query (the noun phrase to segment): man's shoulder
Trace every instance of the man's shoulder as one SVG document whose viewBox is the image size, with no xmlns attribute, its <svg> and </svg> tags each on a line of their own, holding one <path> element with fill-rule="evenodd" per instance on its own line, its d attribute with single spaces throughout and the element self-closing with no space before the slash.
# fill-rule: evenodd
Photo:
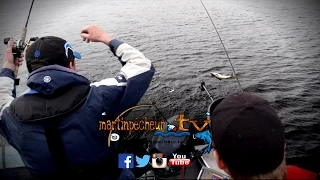
<svg viewBox="0 0 320 180">
<path fill-rule="evenodd" d="M 91 89 L 89 85 L 78 85 L 76 86 L 72 86 L 71 88 L 67 88 L 56 90 L 56 93 L 51 95 L 44 95 L 40 93 L 27 93 L 14 99 L 11 103 L 9 108 L 9 112 L 14 116 L 21 122 L 33 122 L 51 118 L 68 114 L 82 107 L 85 103 L 89 95 L 90 89 Z"/>
</svg>

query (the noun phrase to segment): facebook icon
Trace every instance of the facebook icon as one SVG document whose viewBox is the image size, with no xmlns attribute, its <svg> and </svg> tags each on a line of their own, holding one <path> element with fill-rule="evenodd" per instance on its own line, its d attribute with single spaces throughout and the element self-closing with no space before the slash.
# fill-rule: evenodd
<svg viewBox="0 0 320 180">
<path fill-rule="evenodd" d="M 118 159 L 119 160 L 118 163 L 118 168 L 123 168 L 121 169 L 125 168 L 127 169 L 130 168 L 134 168 L 134 155 L 132 154 L 119 154 Z"/>
</svg>

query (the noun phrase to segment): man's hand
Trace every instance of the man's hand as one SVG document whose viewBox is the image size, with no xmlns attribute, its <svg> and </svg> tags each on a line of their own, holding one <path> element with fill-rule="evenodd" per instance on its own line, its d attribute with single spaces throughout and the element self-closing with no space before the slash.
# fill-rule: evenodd
<svg viewBox="0 0 320 180">
<path fill-rule="evenodd" d="M 105 45 L 109 45 L 110 42 L 113 38 L 105 33 L 100 27 L 93 25 L 89 25 L 82 29 L 81 34 L 82 39 L 83 37 L 83 41 L 87 41 L 89 43 L 90 41 L 95 42 L 101 42 L 107 44 Z"/>
<path fill-rule="evenodd" d="M 15 71 L 17 67 L 18 68 L 21 64 L 22 65 L 24 54 L 21 54 L 21 57 L 19 58 L 14 59 L 13 53 L 12 51 L 14 43 L 14 39 L 13 41 L 12 37 L 8 43 L 8 46 L 6 52 L 5 51 L 5 56 L 4 61 L 3 68 L 7 68 L 13 70 L 11 71 Z"/>
</svg>

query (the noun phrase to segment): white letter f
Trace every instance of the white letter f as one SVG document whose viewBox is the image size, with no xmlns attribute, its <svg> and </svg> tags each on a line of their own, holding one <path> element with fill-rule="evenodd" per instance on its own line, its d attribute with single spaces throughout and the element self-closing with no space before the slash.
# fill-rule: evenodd
<svg viewBox="0 0 320 180">
<path fill-rule="evenodd" d="M 130 161 L 131 157 L 132 156 L 127 156 L 125 161 L 123 162 L 126 164 L 126 168 L 130 168 L 131 159 Z"/>
</svg>

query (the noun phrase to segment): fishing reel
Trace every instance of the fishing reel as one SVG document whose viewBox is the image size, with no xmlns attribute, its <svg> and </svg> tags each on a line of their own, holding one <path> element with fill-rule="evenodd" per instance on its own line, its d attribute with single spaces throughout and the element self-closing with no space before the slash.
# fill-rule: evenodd
<svg viewBox="0 0 320 180">
<path fill-rule="evenodd" d="M 20 40 L 15 40 L 14 43 L 12 51 L 15 58 L 17 58 L 21 57 L 21 55 L 24 51 L 24 50 L 30 46 L 30 42 L 33 41 L 35 41 L 39 38 L 37 37 L 31 37 L 30 39 L 26 41 L 19 39 Z M 7 45 L 10 40 L 10 38 L 5 38 L 4 40 L 4 44 Z"/>
<path fill-rule="evenodd" d="M 20 58 L 25 49 L 29 47 L 30 46 L 30 42 L 32 41 L 35 41 L 39 38 L 37 37 L 31 37 L 30 39 L 26 41 L 19 39 L 20 40 L 15 40 L 14 43 L 12 51 L 13 55 L 15 59 L 18 58 Z M 5 38 L 4 40 L 4 44 L 7 45 L 10 40 L 10 38 Z M 15 85 L 19 85 L 20 79 L 16 77 L 15 81 Z M 15 76 L 17 76 L 17 71 L 15 71 Z"/>
<path fill-rule="evenodd" d="M 26 46 L 26 43 L 22 40 L 15 40 L 14 43 L 12 51 L 15 58 L 16 58 L 20 57 Z M 10 38 L 5 38 L 4 40 L 4 44 L 7 45 L 10 40 Z"/>
</svg>

